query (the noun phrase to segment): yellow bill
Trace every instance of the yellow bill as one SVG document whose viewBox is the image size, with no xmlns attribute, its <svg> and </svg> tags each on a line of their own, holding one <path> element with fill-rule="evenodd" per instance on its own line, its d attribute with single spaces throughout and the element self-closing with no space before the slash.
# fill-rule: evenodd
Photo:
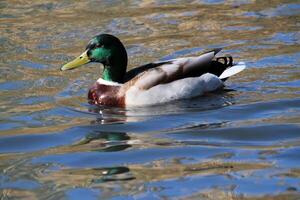
<svg viewBox="0 0 300 200">
<path fill-rule="evenodd" d="M 79 67 L 85 64 L 90 62 L 91 61 L 88 56 L 87 53 L 87 51 L 86 51 L 72 61 L 62 66 L 61 69 L 62 71 L 69 70 Z"/>
</svg>

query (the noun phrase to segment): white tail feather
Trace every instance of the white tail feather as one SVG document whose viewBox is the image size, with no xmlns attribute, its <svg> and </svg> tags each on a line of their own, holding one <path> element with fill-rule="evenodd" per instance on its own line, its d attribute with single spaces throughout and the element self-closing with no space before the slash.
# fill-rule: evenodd
<svg viewBox="0 0 300 200">
<path fill-rule="evenodd" d="M 240 62 L 235 65 L 225 70 L 219 77 L 221 79 L 227 78 L 236 74 L 242 71 L 246 68 L 246 66 L 245 62 Z"/>
</svg>

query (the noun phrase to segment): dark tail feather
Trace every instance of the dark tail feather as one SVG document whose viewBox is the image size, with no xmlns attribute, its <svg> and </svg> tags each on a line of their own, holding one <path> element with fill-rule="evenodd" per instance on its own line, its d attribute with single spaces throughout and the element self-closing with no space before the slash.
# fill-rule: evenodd
<svg viewBox="0 0 300 200">
<path fill-rule="evenodd" d="M 217 57 L 211 62 L 211 67 L 210 65 L 209 73 L 211 73 L 217 76 L 219 76 L 229 67 L 233 66 L 233 60 L 232 56 L 228 55 L 227 56 Z M 224 81 L 227 79 L 222 80 Z"/>
<path fill-rule="evenodd" d="M 231 55 L 227 55 L 227 56 L 222 57 L 218 57 L 217 56 L 216 61 L 221 63 L 228 67 L 234 66 L 233 65 L 233 59 Z"/>
<path fill-rule="evenodd" d="M 217 48 L 212 51 L 214 51 L 214 55 L 215 55 L 221 51 L 223 49 L 221 48 Z"/>
<path fill-rule="evenodd" d="M 207 51 L 203 52 L 202 54 L 211 53 L 209 52 L 214 52 L 214 56 L 222 50 L 222 48 L 217 48 Z"/>
</svg>

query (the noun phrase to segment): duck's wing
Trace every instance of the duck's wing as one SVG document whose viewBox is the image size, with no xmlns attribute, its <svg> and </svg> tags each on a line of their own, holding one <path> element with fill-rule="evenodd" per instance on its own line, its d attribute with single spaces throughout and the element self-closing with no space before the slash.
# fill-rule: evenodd
<svg viewBox="0 0 300 200">
<path fill-rule="evenodd" d="M 179 59 L 175 59 L 160 61 L 155 62 L 146 64 L 135 68 L 127 72 L 124 79 L 124 83 L 128 82 L 136 76 L 150 69 L 156 68 L 166 64 L 171 64 L 177 61 L 183 59 L 181 58 L 177 58 Z M 217 48 L 210 51 L 205 52 L 199 56 L 197 57 L 190 57 L 193 58 L 197 58 L 201 57 L 200 60 L 204 63 L 209 63 L 216 54 L 222 50 L 221 48 Z M 208 72 L 209 70 L 211 71 L 215 69 L 216 69 L 216 72 L 220 74 L 225 70 L 221 70 L 221 71 L 214 67 L 210 68 L 209 65 L 206 65 L 206 68 L 203 66 L 196 69 L 198 70 L 194 71 L 190 71 L 192 72 L 191 74 L 187 74 L 187 77 L 191 76 L 191 77 L 195 76 L 199 76 L 203 74 Z M 189 60 L 192 62 L 194 61 L 198 62 L 199 60 L 200 59 L 193 59 Z M 217 73 L 212 73 L 215 74 Z"/>
<path fill-rule="evenodd" d="M 192 57 L 180 58 L 157 63 L 153 63 L 153 65 L 148 65 L 142 66 L 143 71 L 135 76 L 129 81 L 124 84 L 129 87 L 134 85 L 140 89 L 146 90 L 154 86 L 159 84 L 163 84 L 178 80 L 183 78 L 190 77 L 196 77 L 206 73 L 210 73 L 217 76 L 221 75 L 224 70 L 232 64 L 232 57 L 223 57 L 215 58 L 215 55 L 222 49 L 216 49 L 205 53 L 197 57 Z"/>
<path fill-rule="evenodd" d="M 149 63 L 135 68 L 133 69 L 132 69 L 126 73 L 124 80 L 125 83 L 132 79 L 139 74 L 140 74 L 145 71 L 151 69 L 158 67 L 165 64 L 170 64 L 170 61 L 163 61 L 161 62 Z"/>
</svg>

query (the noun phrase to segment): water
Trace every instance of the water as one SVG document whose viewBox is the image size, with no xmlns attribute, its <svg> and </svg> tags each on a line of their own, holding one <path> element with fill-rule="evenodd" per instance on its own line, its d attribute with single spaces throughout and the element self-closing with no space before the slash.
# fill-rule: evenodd
<svg viewBox="0 0 300 200">
<path fill-rule="evenodd" d="M 300 3 L 295 0 L 277 0 L 256 2 L 251 0 L 235 1 L 210 0 L 176 1 L 71 1 L 67 0 L 21 1 L 0 1 L 0 170 L 0 199 L 229 199 L 233 198 L 242 199 L 300 199 L 300 72 L 299 68 L 300 52 Z M 60 66 L 80 54 L 89 40 L 95 35 L 104 32 L 114 34 L 123 40 L 128 51 L 131 67 L 156 60 L 195 55 L 207 49 L 223 46 L 225 54 L 232 54 L 237 61 L 245 61 L 249 69 L 227 81 L 228 90 L 193 99 L 149 107 L 124 109 L 112 108 L 98 108 L 87 104 L 86 95 L 88 87 L 100 76 L 99 64 L 94 64 L 67 72 L 59 72 Z"/>
</svg>

